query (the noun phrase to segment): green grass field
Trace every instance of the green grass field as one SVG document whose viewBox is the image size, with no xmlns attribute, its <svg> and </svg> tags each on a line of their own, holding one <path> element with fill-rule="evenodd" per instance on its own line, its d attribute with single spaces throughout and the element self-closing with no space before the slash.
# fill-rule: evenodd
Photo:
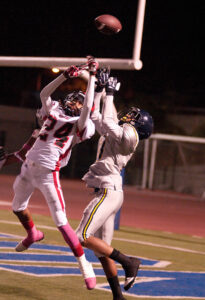
<svg viewBox="0 0 205 300">
<path fill-rule="evenodd" d="M 114 237 L 112 245 L 117 248 L 130 255 L 136 256 L 149 259 L 172 262 L 170 264 L 162 268 L 162 270 L 169 271 L 182 271 L 205 272 L 205 239 L 156 231 L 149 231 L 136 228 L 120 227 L 120 230 L 116 231 Z M 7 271 L 0 269 L 0 300 L 52 300 L 54 299 L 71 300 L 77 299 L 102 300 L 112 299 L 111 292 L 97 289 L 91 291 L 87 291 L 81 276 L 68 276 L 38 277 Z M 51 217 L 35 215 L 33 217 L 36 224 L 39 228 L 42 226 L 50 226 L 51 228 L 43 229 L 46 238 L 40 243 L 65 246 L 66 245 L 62 237 L 56 229 Z M 0 233 L 24 236 L 25 232 L 21 225 L 16 224 L 17 220 L 15 216 L 10 211 L 2 210 L 0 213 Z M 130 300 L 135 298 L 142 299 L 151 299 L 151 297 L 142 298 L 136 295 L 129 296 L 125 295 L 126 299 Z M 105 276 L 97 277 L 97 284 L 106 283 Z M 160 270 L 159 268 L 153 267 L 142 266 L 141 270 Z M 4 252 L 16 252 L 12 249 L 0 248 L 0 254 Z M 1 259 L 0 264 L 10 263 L 18 265 L 23 263 L 17 262 L 9 262 Z M 55 266 L 64 266 L 73 264 L 55 263 Z M 76 229 L 78 221 L 72 221 L 71 224 Z M 24 261 L 23 264 L 35 265 L 36 263 Z M 37 262 L 38 265 L 52 265 L 48 263 Z M 0 241 L 11 240 L 1 236 Z M 42 253 L 42 250 L 35 250 L 35 252 Z M 27 253 L 34 252 L 31 248 Z M 164 299 L 156 297 L 153 299 Z M 99 265 L 94 265 L 94 267 L 99 267 Z M 185 297 L 180 299 L 187 299 Z"/>
</svg>

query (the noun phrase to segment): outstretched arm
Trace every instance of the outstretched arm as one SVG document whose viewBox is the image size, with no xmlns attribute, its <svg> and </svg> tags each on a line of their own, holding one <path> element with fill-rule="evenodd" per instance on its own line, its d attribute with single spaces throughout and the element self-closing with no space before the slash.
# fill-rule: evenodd
<svg viewBox="0 0 205 300">
<path fill-rule="evenodd" d="M 89 57 L 88 60 L 89 74 L 89 78 L 83 106 L 80 116 L 78 120 L 78 128 L 79 132 L 83 132 L 83 131 L 86 127 L 89 119 L 90 117 L 91 111 L 93 104 L 94 97 L 95 81 L 95 76 L 97 71 L 98 65 L 98 64 L 93 57 Z"/>
<path fill-rule="evenodd" d="M 101 93 L 95 92 L 94 100 L 93 111 L 92 110 L 91 118 L 95 125 L 95 127 L 97 131 L 100 135 L 103 135 L 102 124 L 102 116 L 100 112 L 100 104 L 102 96 L 102 94 L 104 93 L 100 92 Z"/>
<path fill-rule="evenodd" d="M 105 93 L 105 87 L 107 83 L 109 78 L 110 70 L 109 68 L 102 68 L 97 71 L 96 77 L 97 79 L 95 91 L 93 111 L 91 115 L 91 118 L 95 125 L 96 129 L 100 135 L 106 134 L 103 132 L 102 119 L 102 115 L 100 112 L 100 106 L 101 100 L 104 101 L 105 99 L 106 94 Z"/>
<path fill-rule="evenodd" d="M 41 92 L 40 91 L 40 96 L 43 108 L 48 116 L 52 107 L 52 101 L 51 97 L 50 97 L 53 92 L 67 79 L 64 75 L 64 73 L 62 73 L 55 79 L 43 88 Z"/>
<path fill-rule="evenodd" d="M 76 77 L 78 77 L 80 73 L 82 68 L 72 65 L 61 74 L 55 79 L 43 88 L 40 94 L 40 96 L 43 108 L 45 111 L 47 115 L 48 115 L 52 107 L 52 102 L 51 95 L 61 84 L 69 78 Z"/>
<path fill-rule="evenodd" d="M 108 82 L 106 86 L 106 96 L 105 100 L 103 104 L 102 116 L 102 120 L 103 126 L 108 134 L 109 134 L 115 139 L 120 141 L 122 138 L 123 131 L 122 127 L 118 125 L 117 118 L 117 113 L 114 104 L 114 92 L 118 90 L 119 90 L 119 84 L 116 78 L 110 77 Z"/>
</svg>

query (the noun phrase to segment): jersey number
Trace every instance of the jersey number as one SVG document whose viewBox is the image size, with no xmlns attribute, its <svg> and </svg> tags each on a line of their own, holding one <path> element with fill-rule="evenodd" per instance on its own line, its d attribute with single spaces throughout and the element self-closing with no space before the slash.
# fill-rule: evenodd
<svg viewBox="0 0 205 300">
<path fill-rule="evenodd" d="M 55 145 L 56 145 L 61 148 L 63 148 L 65 144 L 68 140 L 69 138 L 68 136 L 73 126 L 73 124 L 69 123 L 65 123 L 65 124 L 55 131 L 53 136 L 56 138 Z M 51 131 L 54 127 L 55 126 L 57 121 L 53 116 L 49 115 L 48 118 L 50 120 L 50 124 L 46 124 L 45 129 L 47 131 Z M 39 137 L 41 140 L 46 141 L 48 136 L 48 133 L 43 133 L 45 134 L 40 134 Z"/>
</svg>

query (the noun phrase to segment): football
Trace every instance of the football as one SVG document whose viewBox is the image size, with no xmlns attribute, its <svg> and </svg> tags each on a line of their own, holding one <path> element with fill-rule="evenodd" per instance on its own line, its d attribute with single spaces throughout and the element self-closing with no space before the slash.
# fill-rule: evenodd
<svg viewBox="0 0 205 300">
<path fill-rule="evenodd" d="M 107 14 L 103 14 L 105 15 L 101 15 L 95 18 L 94 23 L 95 21 L 95 25 L 98 30 L 99 31 L 104 34 L 109 35 L 115 34 L 121 31 L 122 27 L 121 22 L 115 16 Z"/>
</svg>

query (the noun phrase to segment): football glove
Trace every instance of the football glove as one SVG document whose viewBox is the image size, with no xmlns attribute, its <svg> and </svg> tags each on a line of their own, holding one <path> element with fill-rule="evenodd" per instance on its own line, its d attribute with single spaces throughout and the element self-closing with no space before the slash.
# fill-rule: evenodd
<svg viewBox="0 0 205 300">
<path fill-rule="evenodd" d="M 102 92 L 103 89 L 106 85 L 108 81 L 110 73 L 110 69 L 106 67 L 102 68 L 97 70 L 96 79 L 97 79 L 96 86 L 97 84 L 95 91 L 98 92 Z"/>
<path fill-rule="evenodd" d="M 117 91 L 119 91 L 120 87 L 120 81 L 119 83 L 116 77 L 110 77 L 108 80 L 107 84 L 106 85 L 106 94 L 109 95 L 115 95 L 113 94 Z"/>
</svg>

